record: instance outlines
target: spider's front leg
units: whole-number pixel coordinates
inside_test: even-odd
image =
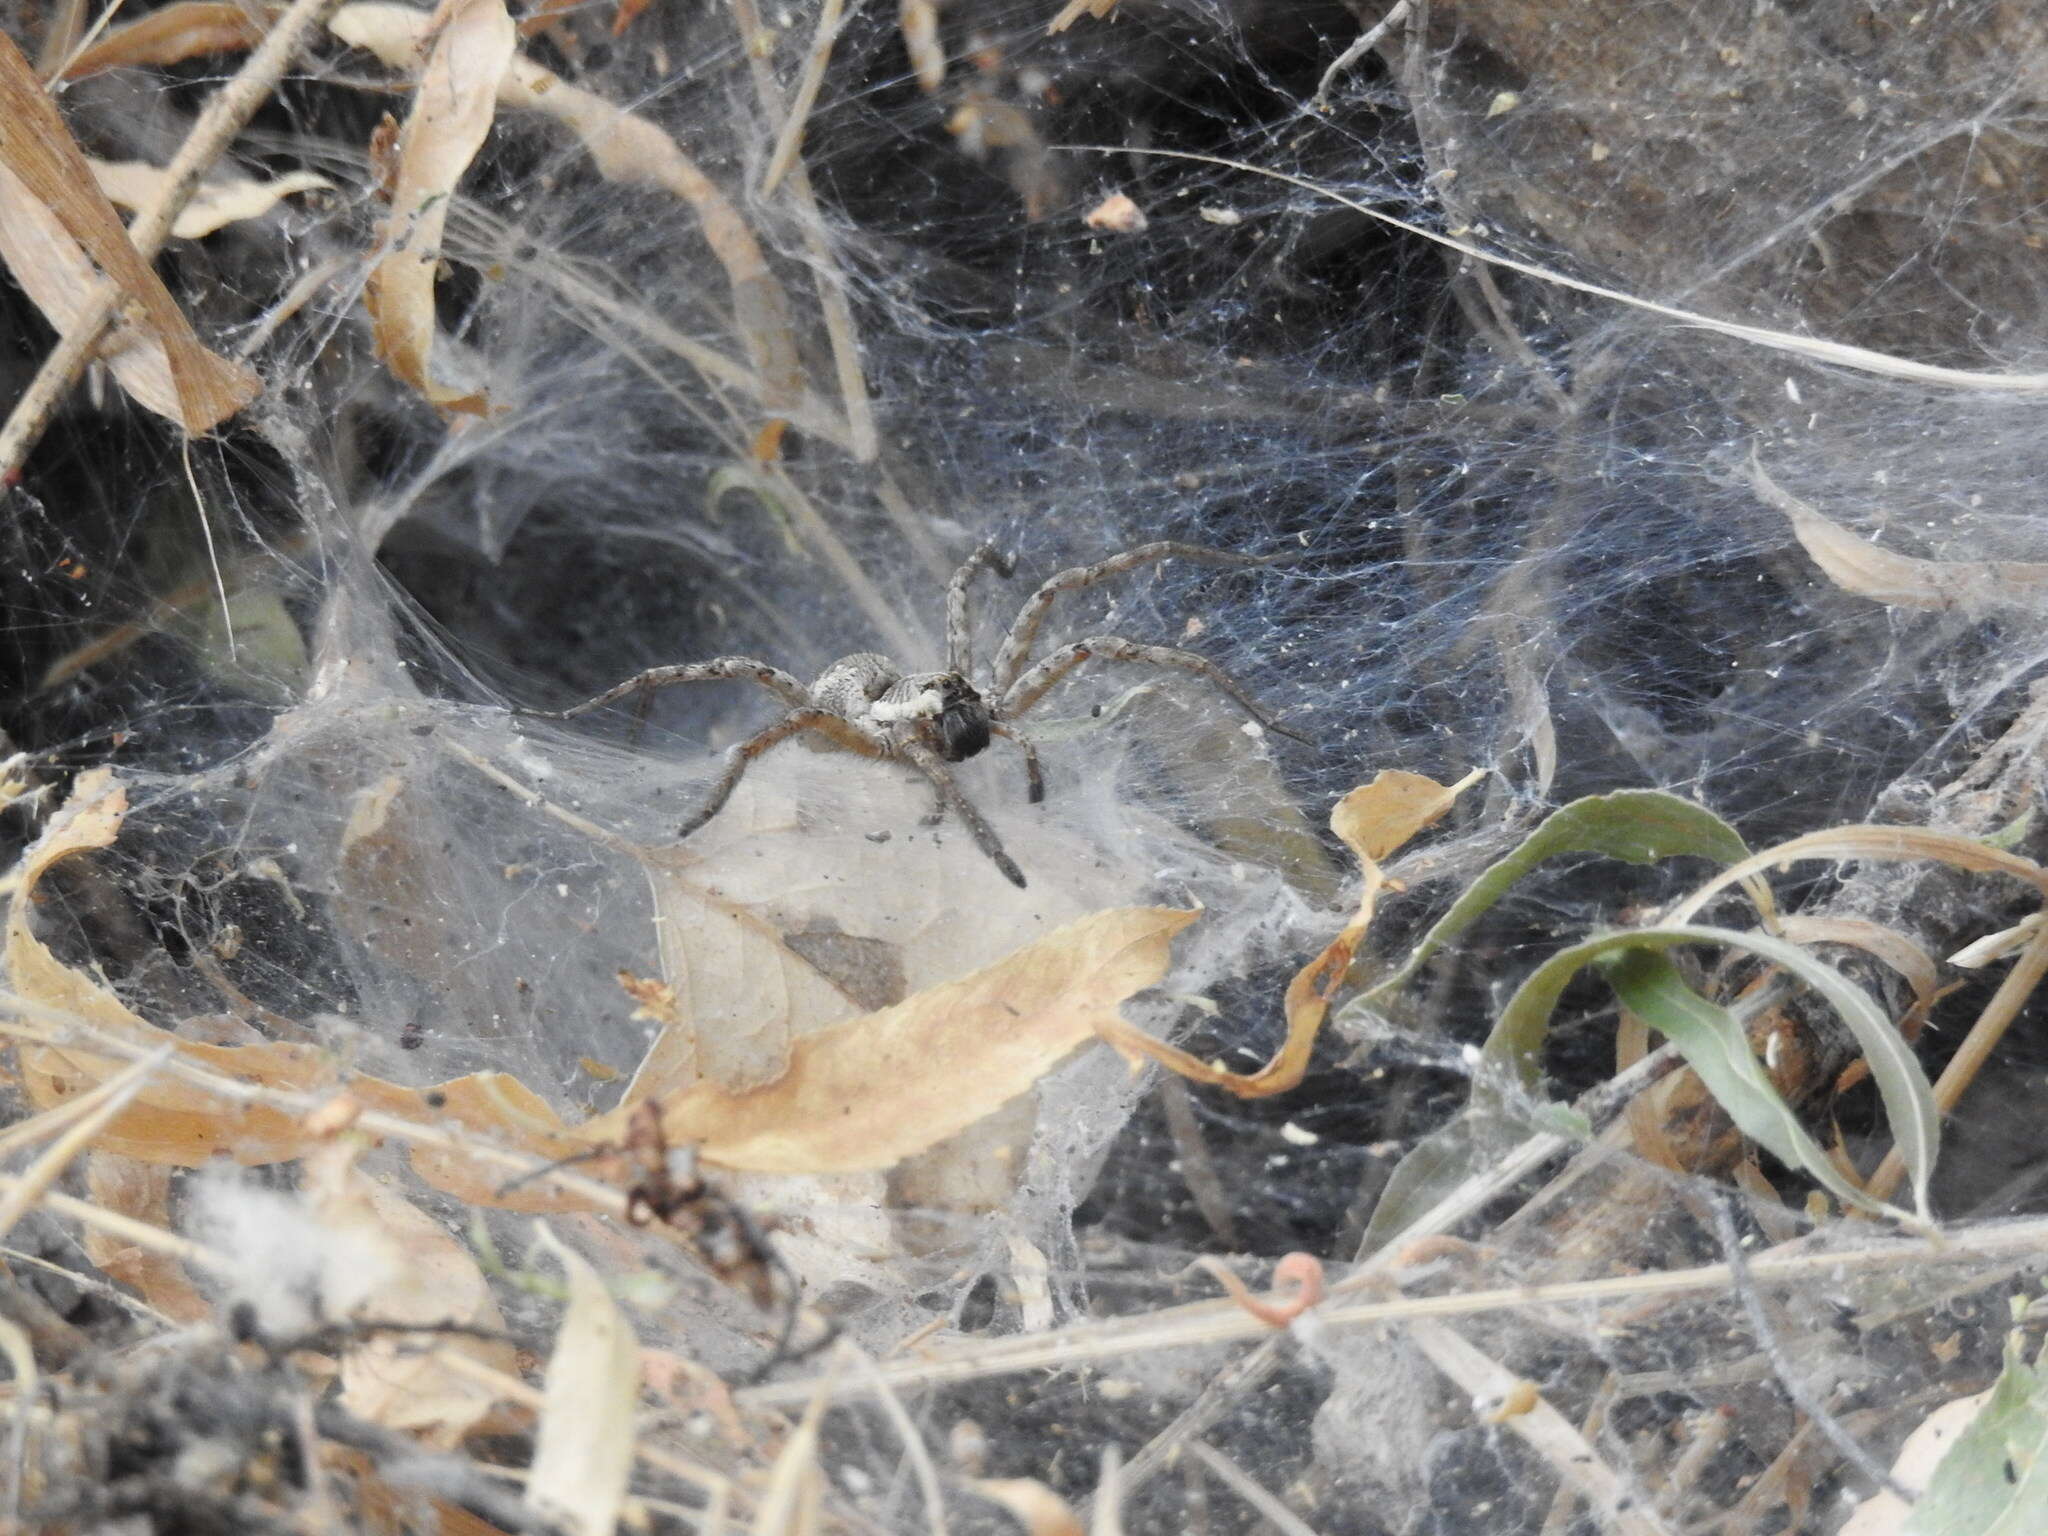
[[[1032,709],[1050,689],[1087,661],[1098,658],[1173,668],[1204,678],[1231,698],[1260,726],[1305,743],[1312,739],[1278,723],[1238,682],[1208,658],[1187,650],[1137,642],[1115,635],[1096,635],[1063,647],[1021,675],[1002,697],[996,713],[1011,720]]]
[[[686,838],[709,822],[726,804],[750,764],[772,748],[806,730],[814,730],[841,746],[869,758],[888,756],[886,744],[863,729],[827,710],[807,707],[795,710],[727,751],[723,770],[692,817],[678,828],[677,838]]]
[[[1014,886],[1026,889],[1027,883],[1021,870],[1004,849],[999,837],[954,781],[946,763],[935,752],[918,742],[910,741],[898,747],[899,754],[919,769],[932,784],[944,809],[950,810],[968,831],[980,849]]]
[[[748,657],[726,656],[695,663],[650,668],[588,700],[564,710],[552,711],[520,707],[515,712],[535,718],[568,719],[584,715],[637,693],[645,697],[662,688],[679,684],[713,681],[748,681],[763,687],[794,708],[807,708],[812,702],[809,694],[795,677],[781,669]]]

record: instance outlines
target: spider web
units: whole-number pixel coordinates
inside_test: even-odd
[[[8,494],[5,731],[55,799],[75,768],[115,763],[134,806],[118,847],[69,869],[43,921],[143,1014],[296,1031],[409,1084],[498,1068],[577,1115],[615,1104],[656,1032],[616,976],[697,978],[695,1070],[740,1088],[774,1077],[795,1040],[835,1018],[709,937],[705,890],[770,927],[778,956],[849,1013],[886,1005],[1100,907],[1155,901],[1204,911],[1135,1021],[1241,1071],[1280,1044],[1285,980],[1341,924],[1352,867],[1323,827],[1334,799],[1382,769],[1488,774],[1374,934],[1389,954],[1546,807],[1625,786],[1670,789],[1724,815],[1754,847],[1846,820],[1914,820],[2014,725],[2048,656],[2037,599],[1990,578],[2042,555],[2040,391],[2009,386],[2044,370],[2038,22],[2006,4],[1574,7],[1405,6],[1378,50],[1325,79],[1362,24],[1346,6],[1125,2],[1047,37],[1053,6],[957,0],[938,14],[944,78],[922,85],[895,7],[853,7],[825,64],[803,142],[810,189],[760,190],[819,12],[742,15],[694,3],[645,10],[617,40],[579,11],[524,45],[566,78],[663,126],[733,200],[786,298],[806,390],[773,457],[719,254],[698,211],[660,190],[605,180],[567,132],[508,112],[449,207],[438,301],[445,365],[488,389],[491,414],[444,422],[380,364],[360,298],[379,181],[366,147],[388,101],[372,56],[326,39],[238,145],[244,168],[316,170],[334,189],[171,251],[172,286],[218,346],[250,340],[270,393],[248,422],[188,448],[107,390],[80,392]],[[808,1297],[876,1354],[936,1321],[987,1338],[1213,1295],[1194,1255],[1353,1257],[1393,1163],[1462,1101],[1497,999],[1556,945],[1680,888],[1673,874],[1601,864],[1561,867],[1508,900],[1404,1010],[1334,1028],[1297,1094],[1254,1103],[1132,1075],[1105,1051],[1082,1057],[982,1133],[884,1179],[735,1182],[735,1197],[771,1217]],[[912,1404],[934,1446],[964,1420],[987,1435],[986,1470],[1087,1495],[1106,1445],[1134,1457],[1125,1530],[1255,1530],[1253,1506],[1187,1444],[1197,1440],[1324,1532],[1561,1532],[1601,1527],[1426,1342],[1361,1330],[1312,1338],[1246,1377],[1221,1343],[1104,1352],[1083,1370],[931,1389]],[[1160,537],[1300,558],[1255,572],[1162,565],[1059,599],[1038,649],[1105,630],[1209,656],[1314,745],[1261,736],[1202,684],[1142,668],[1088,667],[1031,717],[1050,789],[1036,809],[1004,743],[958,772],[1032,882],[1015,893],[901,767],[782,747],[691,842],[691,893],[648,873],[728,748],[780,708],[743,685],[698,685],[567,726],[525,720],[657,664],[751,654],[808,679],[855,650],[938,667],[946,577],[983,538],[1016,553],[1017,577],[976,583],[977,655],[1044,576]],[[1462,1336],[1539,1386],[1667,1525],[1826,1531],[1859,1481],[1821,1453],[1728,1295],[1672,1303],[1617,1335],[1593,1306],[1500,1311]],[[1995,1354],[2015,1271],[1932,1268],[1769,1292],[1784,1357],[1879,1451]],[[1557,1207],[1486,1223],[1487,1252],[1421,1274],[1473,1288],[1715,1256],[1698,1184],[1618,1153]],[[1944,1153],[1943,1209],[1988,1217],[2039,1209],[2036,1018]],[[157,161],[225,67],[206,58],[76,81],[63,105],[90,149]],[[921,1528],[894,1431],[857,1404],[836,1410],[828,1466],[874,1525]],[[758,1365],[770,1324],[693,1273],[649,1334],[722,1371]],[[1859,897],[1945,952],[2011,916],[1975,888],[1903,884]],[[1839,574],[1849,546],[1956,565],[1963,589],[1880,601]],[[1611,1073],[1613,1021],[1589,991],[1545,1063],[1562,1098]],[[51,336],[12,288],[0,396],[16,392]],[[2030,804],[1985,778],[1980,836]],[[839,305],[864,381],[850,397],[834,369]],[[1141,231],[1086,217],[1118,192],[1144,214]],[[1837,1112],[1859,1148],[1883,1129],[1867,1102]],[[1785,497],[1840,534],[1832,569]]]

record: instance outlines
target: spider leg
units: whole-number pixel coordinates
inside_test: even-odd
[[[1065,570],[1049,578],[1026,600],[1003,643],[994,666],[992,682],[995,691],[1010,690],[1024,670],[1041,624],[1054,600],[1063,592],[1083,589],[1143,565],[1178,558],[1194,564],[1223,567],[1261,566],[1295,558],[1293,551],[1274,556],[1255,556],[1174,541],[1160,541],[1140,545],[1095,563]]]
[[[897,750],[930,780],[941,802],[967,829],[982,852],[992,860],[1011,883],[1025,889],[1027,882],[1021,870],[1005,851],[998,836],[979,811],[957,786],[944,762],[928,748],[917,742],[906,742]]]
[[[553,711],[519,708],[518,713],[539,718],[566,719],[581,716],[636,693],[641,694],[640,712],[644,715],[646,697],[658,689],[682,683],[734,680],[751,681],[771,692],[793,708],[802,709],[812,704],[808,692],[794,676],[780,669],[747,657],[725,656],[701,662],[651,668],[582,703],[565,710]]]
[[[1004,724],[992,723],[991,732],[1012,741],[1023,753],[1026,767],[1028,801],[1033,804],[1042,803],[1045,797],[1045,785],[1039,755],[1034,743],[1022,733]]]
[[[1014,571],[1014,557],[1000,551],[993,542],[985,542],[972,552],[953,575],[947,588],[946,625],[948,667],[963,678],[970,675],[972,659],[972,633],[968,591],[976,575],[984,568],[994,571],[999,577],[1008,578]]]
[[[1012,720],[1034,707],[1045,693],[1092,657],[1182,669],[1205,679],[1234,700],[1258,725],[1306,743],[1309,737],[1276,723],[1250,694],[1214,662],[1194,652],[1166,646],[1142,644],[1114,635],[1097,635],[1062,647],[1015,681],[1002,697],[997,713]]]
[[[883,747],[858,728],[835,714],[813,708],[796,709],[726,752],[724,768],[695,813],[677,829],[677,838],[685,838],[701,828],[723,808],[751,763],[772,748],[805,730],[816,730],[842,746],[871,758],[885,755]]]

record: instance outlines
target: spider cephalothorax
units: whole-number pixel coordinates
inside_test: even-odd
[[[1257,557],[1174,542],[1156,542],[1050,577],[1028,598],[1002,641],[985,684],[974,682],[968,590],[981,568],[1008,577],[1013,563],[988,544],[976,550],[954,575],[947,592],[948,671],[908,674],[879,653],[857,653],[833,663],[807,688],[791,673],[749,658],[729,656],[698,663],[652,668],[569,710],[526,712],[552,718],[571,718],[632,695],[679,683],[718,680],[754,681],[791,706],[783,717],[727,751],[725,767],[695,815],[678,830],[681,837],[696,831],[723,807],[750,762],[781,742],[808,731],[827,744],[873,758],[906,761],[923,773],[937,792],[940,812],[951,810],[1008,879],[1021,888],[1027,881],[984,818],[958,788],[946,766],[978,755],[999,735],[1014,742],[1024,754],[1031,802],[1043,800],[1044,782],[1036,749],[1012,724],[1083,663],[1100,658],[1176,668],[1204,678],[1234,699],[1256,722],[1286,734],[1229,675],[1197,653],[1101,633],[1065,645],[1034,663],[1030,653],[1046,613],[1059,593],[1084,588],[1138,566],[1174,558],[1211,566],[1262,566],[1282,557]]]

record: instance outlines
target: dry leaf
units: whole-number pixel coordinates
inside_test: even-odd
[[[954,828],[871,841],[876,829],[912,829],[930,805],[924,786],[880,772],[851,778],[830,768],[831,757],[797,750],[755,766],[719,817],[682,844],[629,848],[650,882],[662,972],[675,1012],[635,1071],[624,1101],[667,1097],[704,1077],[731,1093],[751,1090],[780,1078],[800,1035],[900,1003],[909,995],[1002,959],[1021,932],[1042,932],[1116,902],[1122,887],[1097,861],[1024,816],[992,810],[999,832],[1036,849],[1058,874],[1020,892],[995,876],[985,857]]]
[[[731,286],[734,326],[760,379],[762,400],[772,408],[793,408],[802,390],[803,374],[783,289],[768,267],[757,239],[731,200],[689,158],[678,144],[649,120],[621,108],[515,53],[497,88],[499,105],[539,112],[568,126],[584,144],[601,175],[614,182],[661,188],[689,203]],[[390,68],[410,72],[431,31],[431,18],[423,11],[381,0],[362,0],[339,8],[328,27],[342,41],[374,53]]]
[[[0,124],[0,165],[9,175],[0,188],[0,249],[21,285],[61,333],[85,305],[73,296],[81,262],[87,255],[139,311],[141,325],[161,348],[169,386],[169,399],[139,364],[123,368],[121,350],[108,356],[116,377],[140,404],[180,422],[189,434],[205,434],[257,395],[262,382],[251,370],[203,348],[175,300],[134,246],[55,105],[12,40],[0,32]],[[54,217],[54,224],[33,217],[34,204]],[[85,295],[97,292],[98,281],[89,277]]]
[[[1103,1033],[1106,1041],[1131,1059],[1150,1059],[1191,1080],[1223,1088],[1244,1098],[1266,1097],[1289,1091],[1300,1083],[1308,1067],[1316,1037],[1370,922],[1386,878],[1378,863],[1448,811],[1458,795],[1482,776],[1477,769],[1449,788],[1418,774],[1385,770],[1369,784],[1349,792],[1332,811],[1331,826],[1358,858],[1365,874],[1357,915],[1317,958],[1295,975],[1285,995],[1288,1035],[1274,1058],[1251,1075],[1225,1070],[1144,1033],[1119,1018]]]
[[[766,1172],[845,1172],[884,1168],[959,1131],[1020,1095],[1082,1043],[1118,1022],[1121,1002],[1164,977],[1172,938],[1197,914],[1158,907],[1108,910],[1083,918],[971,975],[922,991],[902,1004],[807,1035],[793,1045],[788,1073],[766,1088],[735,1094],[707,1081],[663,1101],[663,1127],[671,1142],[698,1142],[706,1161],[725,1167]],[[593,1136],[619,1139],[625,1111],[614,1111],[588,1128]]]
[[[434,287],[444,225],[456,187],[490,132],[501,87],[516,50],[517,35],[503,0],[444,0],[426,23],[434,44],[419,74],[411,109],[398,138],[396,177],[382,245],[363,294],[380,356],[400,379],[444,411],[485,414],[489,401],[480,393],[447,387],[433,380],[430,363],[436,329]]]
[[[134,1289],[146,1303],[179,1322],[196,1322],[211,1316],[214,1308],[191,1281],[177,1259],[158,1250],[140,1247],[86,1226],[80,1234],[87,1257],[109,1278]],[[167,1230],[174,1227],[169,1205],[172,1169],[148,1164],[95,1148],[86,1161],[87,1196],[93,1204]]]
[[[526,1504],[545,1517],[582,1536],[611,1536],[624,1503],[633,1459],[640,1370],[637,1340],[598,1273],[579,1255],[562,1244],[543,1223],[536,1223],[537,1239],[563,1267],[570,1287],[568,1304],[547,1369],[536,1447],[526,1491]]]
[[[1083,223],[1091,229],[1118,234],[1135,234],[1144,232],[1150,223],[1141,209],[1127,194],[1114,193],[1107,196],[1084,216]]]
[[[64,79],[75,80],[118,67],[168,65],[208,53],[243,51],[256,45],[265,31],[262,13],[232,0],[179,0],[113,30],[77,56],[64,71]]]
[[[1827,578],[1844,591],[1895,606],[1980,614],[2009,609],[2035,611],[2048,604],[2048,562],[1992,561],[1942,561],[1906,556],[1882,548],[1821,515],[1815,508],[1777,486],[1753,452],[1749,466],[1752,484],[1760,498],[1786,516],[1802,546]]]
[[[299,170],[266,182],[243,178],[203,184],[173,222],[172,236],[183,239],[202,238],[229,224],[262,216],[286,196],[334,187],[328,178]],[[94,159],[88,162],[97,183],[115,205],[135,211],[153,204],[164,187],[166,173],[162,168],[139,161],[108,162]]]
[[[324,1092],[343,1085],[368,1107],[425,1123],[453,1123],[539,1157],[554,1158],[579,1150],[550,1106],[514,1078],[488,1071],[420,1090],[365,1076],[347,1077],[330,1054],[309,1046],[281,1043],[224,1047],[176,1038],[181,1058],[237,1079],[300,1092]],[[65,966],[34,933],[38,886],[46,871],[66,858],[114,844],[126,812],[126,790],[107,768],[80,775],[71,796],[21,860],[17,896],[7,911],[4,952],[7,978],[16,993],[148,1050],[176,1037],[138,1017],[92,975]],[[250,1166],[299,1157],[323,1138],[293,1115],[261,1103],[240,1105],[163,1072],[100,1135],[98,1147],[154,1164],[196,1166],[220,1155]],[[510,1199],[496,1198],[503,1171],[448,1149],[419,1145],[413,1152],[414,1167],[427,1181],[466,1200],[528,1210],[582,1208],[582,1203],[529,1186]],[[31,1103],[40,1110],[61,1103],[121,1070],[127,1060],[71,1046],[22,1045],[22,1080]]]
[[[474,1256],[439,1224],[394,1190],[367,1177],[354,1165],[362,1143],[339,1139],[315,1149],[304,1161],[304,1201],[325,1230],[360,1252],[365,1269],[379,1277],[355,1307],[356,1317],[381,1322],[456,1323],[501,1330],[505,1323]],[[455,1373],[440,1360],[443,1351],[464,1354],[502,1371],[516,1370],[516,1353],[509,1342],[470,1338],[425,1336],[379,1331],[345,1352],[341,1361],[341,1404],[350,1412],[386,1427],[416,1433],[433,1446],[451,1449],[492,1411],[496,1397],[469,1377]]]
[[[1055,35],[1065,31],[1084,15],[1099,19],[1111,19],[1118,0],[1069,0],[1047,25],[1048,35]]]
[[[980,1496],[1003,1507],[1022,1525],[1028,1536],[1083,1536],[1083,1528],[1069,1505],[1041,1481],[1021,1479],[971,1479],[967,1486]]]

